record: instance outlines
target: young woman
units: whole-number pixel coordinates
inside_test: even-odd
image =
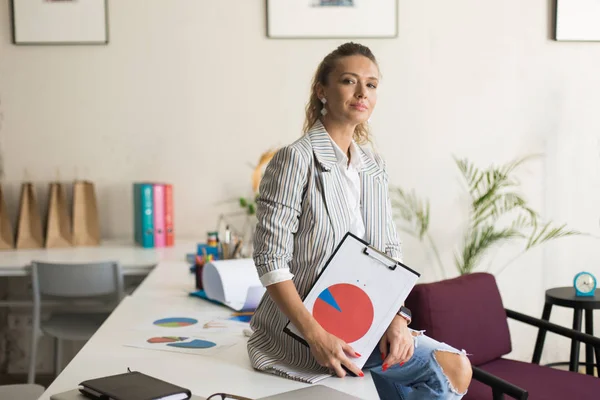
[[[342,378],[346,373],[342,365],[360,377],[365,375],[351,360],[358,355],[350,345],[324,330],[304,306],[301,299],[308,293],[320,271],[345,233],[349,231],[396,259],[401,259],[401,250],[392,216],[385,165],[380,156],[365,146],[369,141],[368,120],[376,104],[380,73],[375,57],[367,47],[353,43],[345,43],[325,57],[315,73],[310,98],[306,108],[305,135],[295,142],[279,150],[269,164],[261,181],[257,203],[258,222],[254,240],[254,260],[261,280],[267,291],[252,320],[253,335],[248,342],[249,357],[256,369],[311,383],[321,374],[333,373]],[[408,328],[409,317],[406,312],[398,312],[365,366],[370,369],[380,397],[384,399],[459,399],[465,394],[471,379],[471,367],[465,353]],[[308,341],[309,347],[303,345],[282,330],[289,319]]]

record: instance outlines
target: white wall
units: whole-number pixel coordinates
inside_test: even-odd
[[[12,46],[7,0],[0,0],[0,97],[5,121],[0,136],[11,210],[17,207],[18,185],[26,171],[39,186],[42,203],[46,182],[55,178],[57,168],[62,179],[87,178],[97,183],[104,238],[132,236],[130,183],[136,180],[171,181],[175,186],[176,236],[201,238],[216,222],[216,213],[230,208],[216,204],[250,191],[250,168],[263,150],[291,142],[299,136],[312,72],[321,58],[342,40],[274,40],[266,38],[264,1],[128,0],[110,2],[110,44],[106,46]],[[464,194],[451,156],[467,157],[480,164],[501,163],[525,154],[545,151],[545,157],[523,169],[524,191],[532,206],[550,216],[592,233],[598,234],[598,144],[600,85],[600,43],[566,43],[551,41],[551,0],[484,2],[476,0],[399,0],[399,35],[397,39],[361,40],[378,56],[383,74],[378,107],[373,118],[377,146],[387,159],[392,182],[416,190],[432,202],[432,231],[440,246],[450,275],[453,248],[462,223]],[[507,307],[540,316],[545,288],[570,285],[574,273],[584,268],[600,274],[595,240],[569,239],[529,252],[497,277]],[[530,359],[536,330],[511,323],[514,350],[510,357]],[[415,241],[404,237],[407,261],[424,272],[424,281],[436,279],[427,256]],[[544,358],[551,361],[568,357],[568,341],[549,338]],[[571,312],[556,313],[551,320],[570,325]],[[514,254],[503,249],[497,252],[494,266]]]

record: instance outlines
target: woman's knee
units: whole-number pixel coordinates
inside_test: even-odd
[[[462,354],[457,354],[449,351],[437,350],[435,354],[436,359],[446,377],[447,377],[452,389],[461,394],[466,392],[471,381],[472,375],[472,367],[466,355]]]

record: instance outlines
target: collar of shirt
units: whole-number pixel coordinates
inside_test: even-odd
[[[361,157],[360,150],[358,146],[354,140],[352,140],[350,146],[350,164],[358,171],[362,170],[363,163]],[[334,140],[330,137],[334,150],[338,164],[345,169],[348,168],[348,157],[341,149]]]

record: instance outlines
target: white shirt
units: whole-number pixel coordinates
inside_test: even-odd
[[[350,231],[357,236],[364,239],[365,233],[365,227],[362,214],[361,195],[361,186],[359,172],[362,169],[363,165],[358,146],[354,141],[351,142],[350,149],[350,163],[347,156],[333,140],[331,140],[336,156],[341,173],[342,172],[345,196],[349,207],[350,227]]]
[[[363,166],[359,146],[352,140],[350,147],[350,163],[347,156],[334,141],[329,137],[333,146],[339,168],[342,173],[343,183],[343,188],[349,208],[350,226],[350,231],[357,236],[364,239],[365,235],[365,227],[362,214],[361,203],[361,188],[359,172]],[[266,273],[259,278],[264,287],[287,280],[291,280],[294,275],[290,272],[289,268],[283,268]]]

